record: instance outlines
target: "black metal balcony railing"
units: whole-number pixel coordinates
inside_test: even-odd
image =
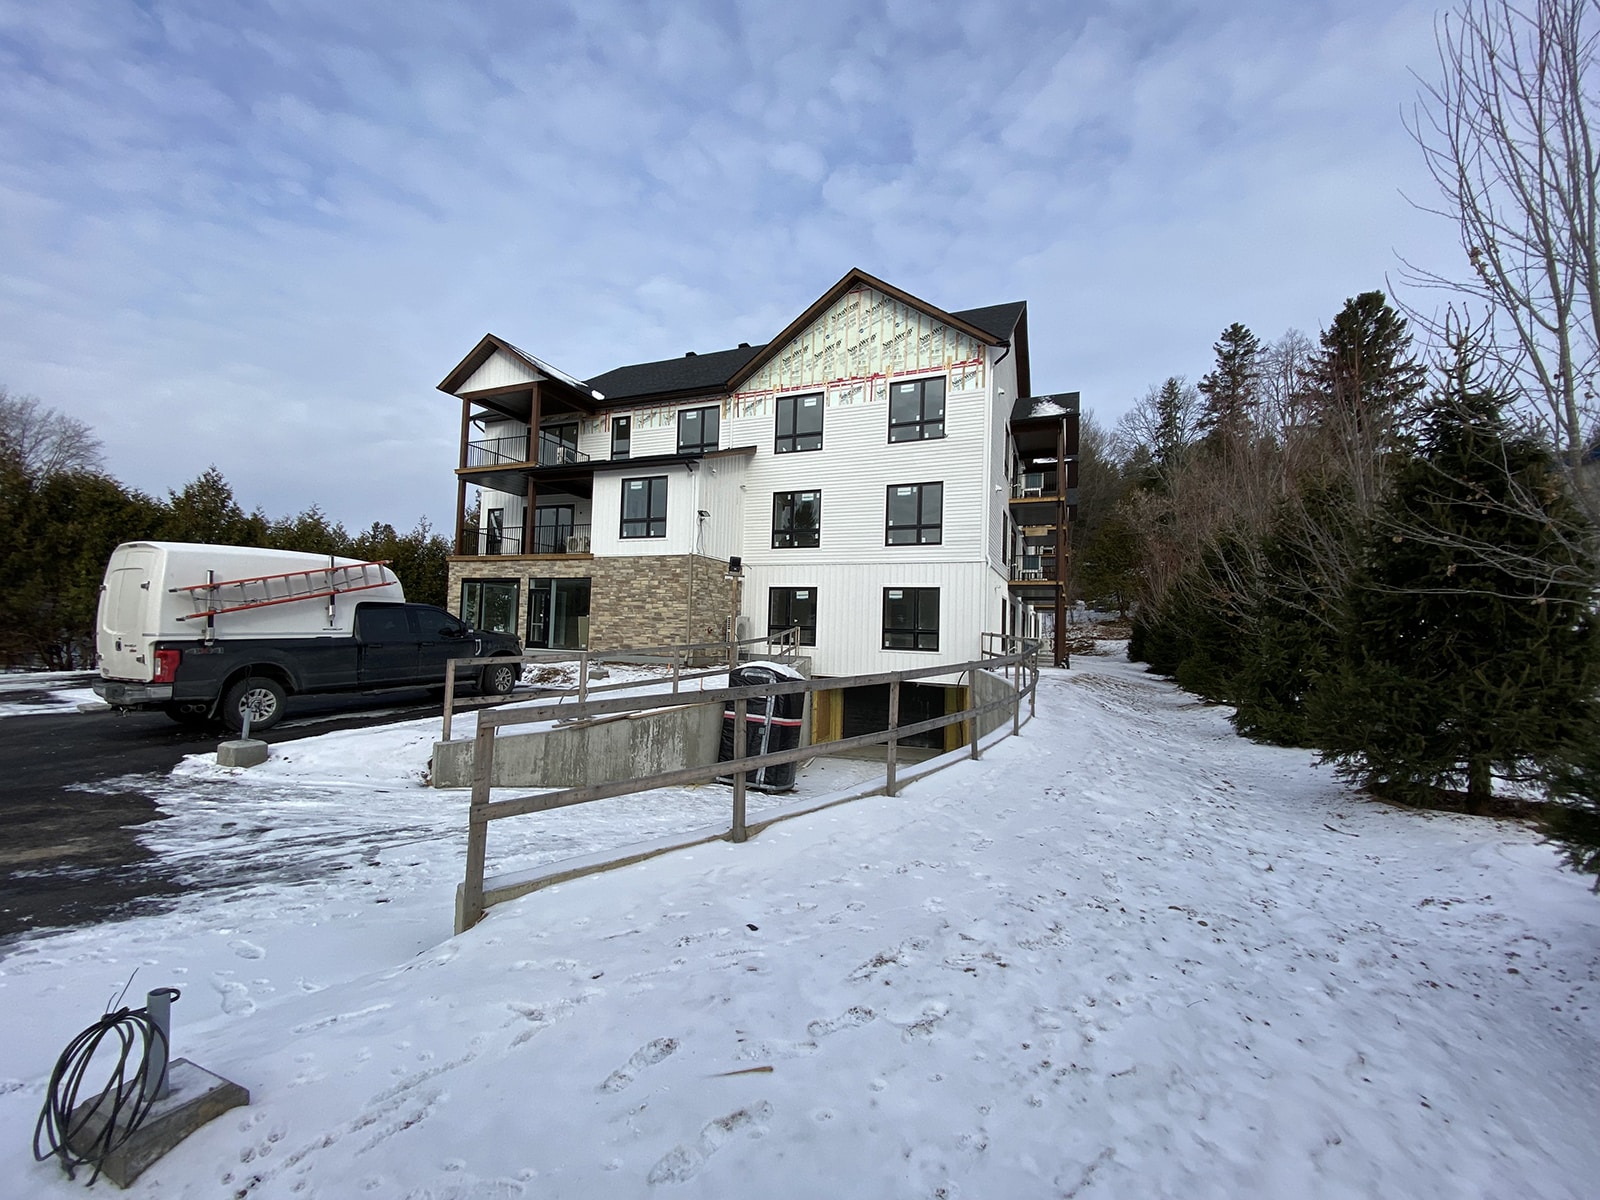
[[[1028,472],[1020,475],[1013,480],[1011,495],[1013,499],[1023,499],[1039,497],[1053,497],[1057,495],[1057,474],[1054,470],[1047,472]]]
[[[500,556],[588,554],[590,546],[590,524],[563,523],[535,527],[529,548],[524,551],[522,530],[466,529],[460,541],[460,554],[465,555]]]
[[[1011,581],[1018,582],[1055,581],[1059,578],[1055,555],[1038,555],[1025,553],[1011,563]]]
[[[525,433],[468,442],[467,467],[473,467],[528,464],[529,437]],[[590,461],[590,456],[578,450],[572,442],[549,433],[540,433],[538,440],[538,466],[566,465]]]
[[[574,443],[547,432],[541,432],[538,440],[539,466],[565,465],[590,461],[589,455],[579,451]]]

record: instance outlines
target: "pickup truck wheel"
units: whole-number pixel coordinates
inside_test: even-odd
[[[229,729],[238,732],[242,730],[246,710],[250,715],[251,732],[266,730],[276,724],[282,716],[287,697],[284,688],[274,680],[266,677],[247,677],[230,688],[224,700],[222,712],[223,721]]]
[[[480,675],[479,688],[482,694],[506,695],[512,692],[520,674],[519,665],[512,663],[491,663],[483,668]]]

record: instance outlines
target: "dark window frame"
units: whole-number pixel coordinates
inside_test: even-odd
[[[916,545],[942,545],[943,509],[943,481],[928,481],[909,484],[887,485],[885,495],[885,546]],[[904,489],[915,489],[916,518],[912,523],[892,524],[893,504],[896,492]],[[938,519],[927,519],[929,489],[938,489]],[[911,537],[895,537],[910,532]],[[932,537],[925,536],[931,530]]]
[[[886,650],[939,651],[940,608],[938,587],[910,587],[894,588],[884,587],[883,592],[882,625],[882,648]],[[910,622],[898,625],[891,625],[891,604],[900,605],[910,604]]]
[[[803,489],[792,491],[773,493],[773,506],[771,540],[771,549],[815,548],[820,546],[820,539],[822,515],[822,489]],[[794,514],[800,497],[814,497],[815,525],[809,530],[798,529],[794,523]],[[787,525],[780,524],[780,513],[789,512]]]
[[[816,392],[781,396],[776,400],[774,453],[779,454],[819,450],[823,449],[824,393]],[[801,417],[813,407],[802,402],[815,401],[815,429],[801,428]]]
[[[817,618],[817,590],[814,586],[800,587],[769,587],[768,635],[773,636],[798,627],[797,645],[816,646]],[[810,607],[810,624],[795,620],[794,605],[797,599],[805,601]]]
[[[720,425],[721,405],[710,405],[680,410],[678,414],[677,435],[677,454],[704,454],[716,451],[720,443]],[[699,441],[687,442],[685,438],[685,427],[687,420],[692,417],[699,417]],[[707,442],[705,434],[706,422],[704,418],[707,413],[711,414],[716,428],[711,439]]]
[[[619,536],[624,539],[665,538],[667,518],[667,476],[651,476],[647,477],[624,478],[621,482],[620,525]],[[645,511],[643,516],[629,517],[628,512],[628,500],[631,484],[644,484]],[[659,485],[660,499],[660,515],[655,514],[657,485]],[[630,526],[635,526],[634,531],[630,532]]]
[[[465,578],[461,582],[461,599],[460,608],[461,618],[464,622],[481,631],[509,633],[515,635],[518,629],[521,604],[522,580],[518,578]],[[509,590],[511,608],[506,629],[496,630],[484,624],[486,603],[484,589],[489,587]],[[468,595],[474,589],[478,595],[476,604],[469,604]]]
[[[631,415],[612,416],[611,423],[611,460],[628,460],[631,456]],[[619,430],[623,436],[619,439]]]
[[[943,374],[916,379],[892,381],[889,386],[888,442],[892,444],[911,441],[943,439],[946,435],[945,426],[948,394],[947,379]],[[915,389],[917,414],[914,419],[896,418],[897,398],[907,388]],[[939,384],[937,415],[929,415],[928,384]]]
[[[525,645],[530,648],[553,649],[587,649],[586,644],[551,646],[555,621],[557,591],[582,592],[584,612],[576,614],[567,614],[569,619],[587,618],[592,602],[592,576],[561,577],[532,577],[528,582],[528,594]],[[535,627],[536,594],[545,597],[542,635]]]

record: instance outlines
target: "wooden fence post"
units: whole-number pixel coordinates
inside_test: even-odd
[[[457,660],[452,658],[447,662],[443,714],[442,741],[448,742],[451,738],[453,710],[453,705]]]
[[[891,736],[886,749],[886,794],[892,797],[897,794],[897,753],[898,741],[897,732],[899,721],[900,693],[900,682],[896,680],[890,683],[888,722]]]
[[[733,814],[731,836],[732,842],[741,843],[747,841],[746,820],[746,772],[741,765],[734,770],[733,787]],[[747,701],[742,698],[734,702],[733,758],[736,763],[746,756],[748,741],[746,729]]]
[[[981,758],[979,746],[980,736],[978,718],[974,716],[967,719],[966,723],[971,745],[970,757],[974,760]],[[979,672],[975,669],[967,671],[966,675],[968,682],[969,707],[976,705],[977,701],[976,677]]]
[[[486,848],[495,730],[490,711],[483,710],[478,713],[478,726],[475,740],[465,877],[456,933],[463,932],[476,924],[484,914],[484,877],[486,861]]]

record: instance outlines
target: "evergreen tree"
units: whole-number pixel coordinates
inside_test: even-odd
[[[1152,454],[1163,473],[1170,473],[1180,465],[1192,440],[1192,429],[1195,400],[1192,389],[1186,387],[1181,377],[1168,377],[1155,394],[1155,409],[1156,423]]]
[[[1206,399],[1197,424],[1203,441],[1216,448],[1241,441],[1248,435],[1252,425],[1261,373],[1261,342],[1245,325],[1235,322],[1227,327],[1213,347],[1217,362],[1212,371],[1203,376],[1196,387]]]
[[[1468,809],[1481,812],[1491,801],[1494,775],[1568,793],[1584,778],[1581,761],[1600,740],[1600,631],[1594,611],[1596,569],[1583,524],[1556,466],[1542,446],[1511,431],[1502,413],[1502,399],[1474,379],[1474,348],[1458,338],[1449,374],[1427,407],[1419,455],[1402,467],[1375,524],[1365,562],[1348,597],[1343,662],[1312,697],[1313,723],[1326,759],[1385,795],[1414,803],[1463,792]]]
[[[259,546],[268,545],[268,522],[259,511],[247,516],[237,502],[232,487],[214,464],[179,491],[169,493],[168,511],[161,535],[165,540],[226,545]]]
[[[1109,602],[1115,605],[1120,616],[1125,618],[1138,593],[1141,579],[1139,545],[1136,531],[1124,517],[1114,514],[1102,522],[1084,546],[1079,564],[1074,573],[1074,582],[1083,597],[1092,603]]]
[[[1383,291],[1370,291],[1349,299],[1321,338],[1321,352],[1313,359],[1312,378],[1320,422],[1348,436],[1359,433],[1370,444],[1384,446],[1392,441],[1401,423],[1426,385],[1426,368],[1411,355],[1411,340],[1406,321],[1388,303]]]

